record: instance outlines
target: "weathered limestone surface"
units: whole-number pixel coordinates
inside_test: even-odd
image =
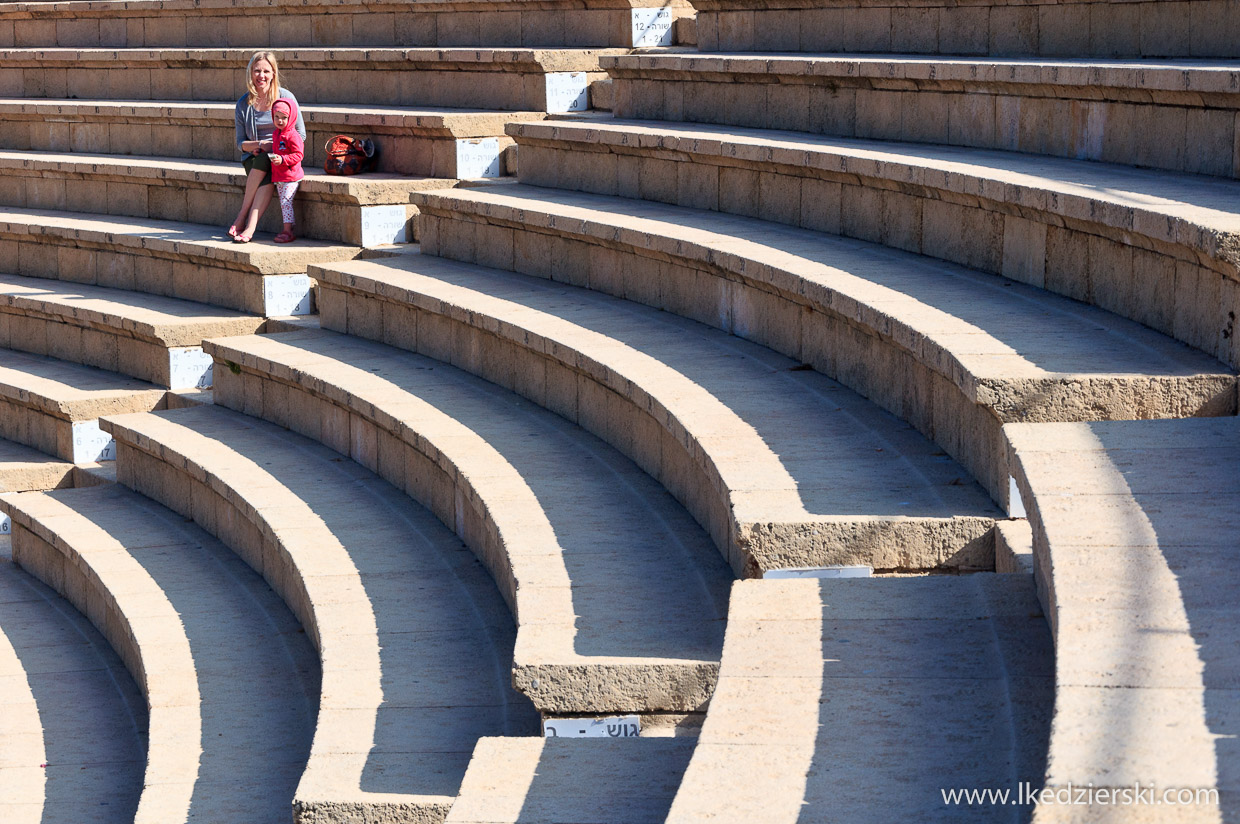
[[[1032,524],[1036,581],[1055,635],[1057,689],[1047,777],[1047,786],[1132,787],[1136,782],[1159,789],[1217,789],[1223,802],[1179,806],[1175,818],[1158,818],[1159,808],[1136,809],[1128,821],[1220,822],[1240,801],[1240,761],[1236,733],[1240,730],[1236,599],[1229,572],[1237,558],[1236,532],[1240,521],[1240,489],[1235,468],[1240,456],[1240,425],[1233,417],[1211,420],[1008,425],[1004,430],[1013,452],[1013,467]],[[1117,821],[1116,813],[1098,807],[1080,812],[1093,821]],[[1035,822],[1066,822],[1065,811],[1040,810]]]
[[[73,465],[12,441],[0,439],[0,492],[16,492],[53,489],[65,486],[73,486]]]
[[[992,567],[988,534],[998,512],[960,467],[904,424],[816,372],[798,369],[798,363],[693,321],[580,288],[420,255],[315,268],[323,326],[442,359],[512,390],[584,427],[630,457],[679,499],[709,532],[736,575],[748,577],[779,567],[863,564],[879,568]]]
[[[217,360],[216,402],[295,430],[353,458],[423,504],[467,544],[491,572],[518,623],[512,681],[544,714],[683,711],[699,710],[709,696],[715,678],[729,572],[703,532],[659,485],[622,456],[562,419],[444,363],[378,344],[324,331],[310,331],[209,341],[205,347]]]
[[[116,372],[165,387],[171,387],[174,378],[171,349],[200,346],[204,338],[255,333],[264,327],[264,318],[196,303],[115,289],[12,275],[0,275],[0,347],[15,349]]]
[[[0,150],[103,153],[114,155],[156,155],[168,158],[237,161],[234,126],[234,104],[203,101],[132,101],[0,98]],[[512,140],[504,135],[505,123],[543,119],[545,112],[500,112],[451,108],[433,109],[367,105],[307,106],[301,109],[307,130],[305,168],[321,168],[325,157],[324,145],[334,134],[361,132],[376,139],[382,147],[376,172],[445,178],[458,178],[455,140],[494,137],[504,149]],[[370,174],[359,183],[382,176]]]
[[[631,10],[667,8],[674,20],[694,13],[687,0],[377,0],[312,0],[308,2],[260,2],[256,0],[131,0],[123,2],[0,3],[0,47],[231,47],[522,46],[579,47],[634,46]]]
[[[186,160],[164,157],[128,157],[105,154],[0,151],[0,206],[170,220],[225,228],[235,220],[247,174],[239,162]],[[372,173],[351,177],[330,176],[309,166],[296,194],[296,226],[301,233],[323,242],[320,247],[339,244],[362,245],[364,206],[404,206],[407,221],[417,212],[407,203],[413,191],[453,187],[457,180]],[[283,223],[278,205],[268,209],[259,225],[259,231],[279,232]]]
[[[605,821],[609,824],[662,824],[696,742],[673,738],[645,738],[602,740],[488,738],[480,741],[461,788],[461,793],[445,824],[515,824],[526,821],[538,821],[547,824],[577,824],[584,821]]]
[[[283,246],[265,240],[240,245],[230,241],[224,228],[174,221],[61,211],[55,201],[40,209],[0,208],[0,259],[8,273],[27,277],[46,278],[160,295],[260,314],[265,314],[264,275],[305,274],[308,264],[350,259],[360,254],[360,248],[307,240]]]
[[[526,112],[547,110],[546,75],[551,72],[583,72],[587,81],[606,77],[598,62],[604,55],[626,53],[627,49],[513,49],[301,48],[282,50],[280,57],[282,84],[307,104],[374,104],[380,106],[420,106],[498,109]],[[0,96],[53,99],[234,101],[246,93],[244,68],[252,49],[0,49]]]
[[[90,821],[100,824],[132,824],[142,788],[147,719],[144,699],[118,657],[91,624],[53,591],[12,562],[9,535],[0,536],[0,680],[4,685],[0,749],[0,819],[9,824],[67,824]]]
[[[1236,123],[1240,77],[1233,63],[1218,61],[1131,62],[1055,59],[894,58],[862,55],[790,55],[771,52],[762,54],[630,54],[605,58],[602,63],[614,83],[614,114],[621,117],[793,130],[840,136],[961,145],[1096,160],[1235,177],[1240,172]]]
[[[1051,640],[1029,576],[976,576],[736,582],[733,587],[720,678],[697,745],[666,821],[671,822],[730,821],[799,822],[810,809],[813,821],[885,822],[900,821],[1022,820],[1029,812],[1014,809],[998,819],[993,808],[955,808],[945,804],[939,790],[954,787],[1014,787],[1019,780],[1039,784],[1045,760],[1054,669]]]
[[[1234,414],[1236,399],[1236,376],[1217,361],[1131,322],[1035,288],[864,242],[729,215],[521,185],[417,194],[415,201],[423,212],[423,252],[581,285],[690,317],[775,349],[834,378],[913,424],[969,470],[1000,504],[1006,503],[1008,479],[999,427],[1003,422]]]
[[[1226,326],[1226,315],[1209,313],[1227,302],[1240,278],[1240,186],[1234,182],[1110,165],[970,149],[818,137],[805,134],[743,128],[591,119],[587,121],[513,125],[508,129],[521,145],[521,181],[532,185],[651,200],[745,215],[878,242],[1000,274],[1097,305],[1182,339],[1197,337],[1185,327],[1189,319],[1208,319],[1215,339]],[[1175,305],[1179,292],[1193,293],[1203,277],[1211,305]],[[1209,351],[1219,346],[1213,337],[1193,344]]]
[[[440,821],[451,804],[476,740],[483,735],[523,735],[536,729],[532,709],[508,686],[513,636],[512,621],[488,575],[459,541],[398,490],[338,454],[278,427],[213,405],[156,414],[113,416],[102,423],[118,440],[118,481],[162,503],[218,537],[266,580],[298,618],[319,655],[322,679],[313,746],[293,799],[294,821],[389,820]]]
[[[0,349],[0,438],[4,438],[67,461],[74,460],[74,443],[73,423],[91,421],[108,414],[164,409],[166,391],[150,384],[98,369],[8,349]]]
[[[1199,2],[1079,2],[1075,0],[1008,0],[963,4],[932,0],[900,5],[885,0],[700,0],[694,3],[699,47],[709,51],[761,51],[872,52],[1119,57],[1238,57],[1237,41],[1240,31],[1234,5],[1224,0],[1203,0]]]
[[[0,507],[14,519],[13,558],[84,613],[117,652],[146,697],[150,717],[144,786],[133,822],[154,824],[202,817],[225,823],[285,818],[309,751],[314,724],[319,675],[312,649],[290,613],[261,578],[221,544],[158,505],[116,485],[90,489],[3,496]]]

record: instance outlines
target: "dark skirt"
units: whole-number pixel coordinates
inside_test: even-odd
[[[264,171],[264,175],[261,185],[267,185],[272,183],[271,161],[269,154],[264,152],[257,155],[250,154],[243,159],[242,164],[248,174],[251,170],[256,168]]]

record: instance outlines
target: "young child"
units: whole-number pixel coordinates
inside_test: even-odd
[[[275,129],[272,136],[271,175],[279,198],[284,230],[273,239],[277,243],[289,243],[295,241],[294,224],[293,197],[304,174],[301,163],[304,155],[304,142],[293,126],[298,120],[297,104],[292,100],[282,97],[273,103],[271,112]]]

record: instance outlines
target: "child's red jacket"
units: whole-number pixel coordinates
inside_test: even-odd
[[[304,156],[304,142],[294,127],[298,117],[298,107],[294,101],[286,98],[280,98],[273,104],[273,108],[286,106],[290,109],[288,123],[283,130],[277,128],[272,136],[273,153],[279,155],[282,162],[271,166],[273,182],[290,182],[302,179],[305,175],[301,163]]]

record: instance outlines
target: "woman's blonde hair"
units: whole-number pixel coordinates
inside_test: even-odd
[[[248,63],[246,73],[246,83],[249,94],[247,102],[251,106],[255,106],[261,102],[268,111],[280,94],[279,73],[278,63],[274,53],[267,51],[254,52]],[[266,94],[260,99],[259,94],[254,85],[252,72],[255,64],[261,60],[268,62],[272,69],[273,77]]]

